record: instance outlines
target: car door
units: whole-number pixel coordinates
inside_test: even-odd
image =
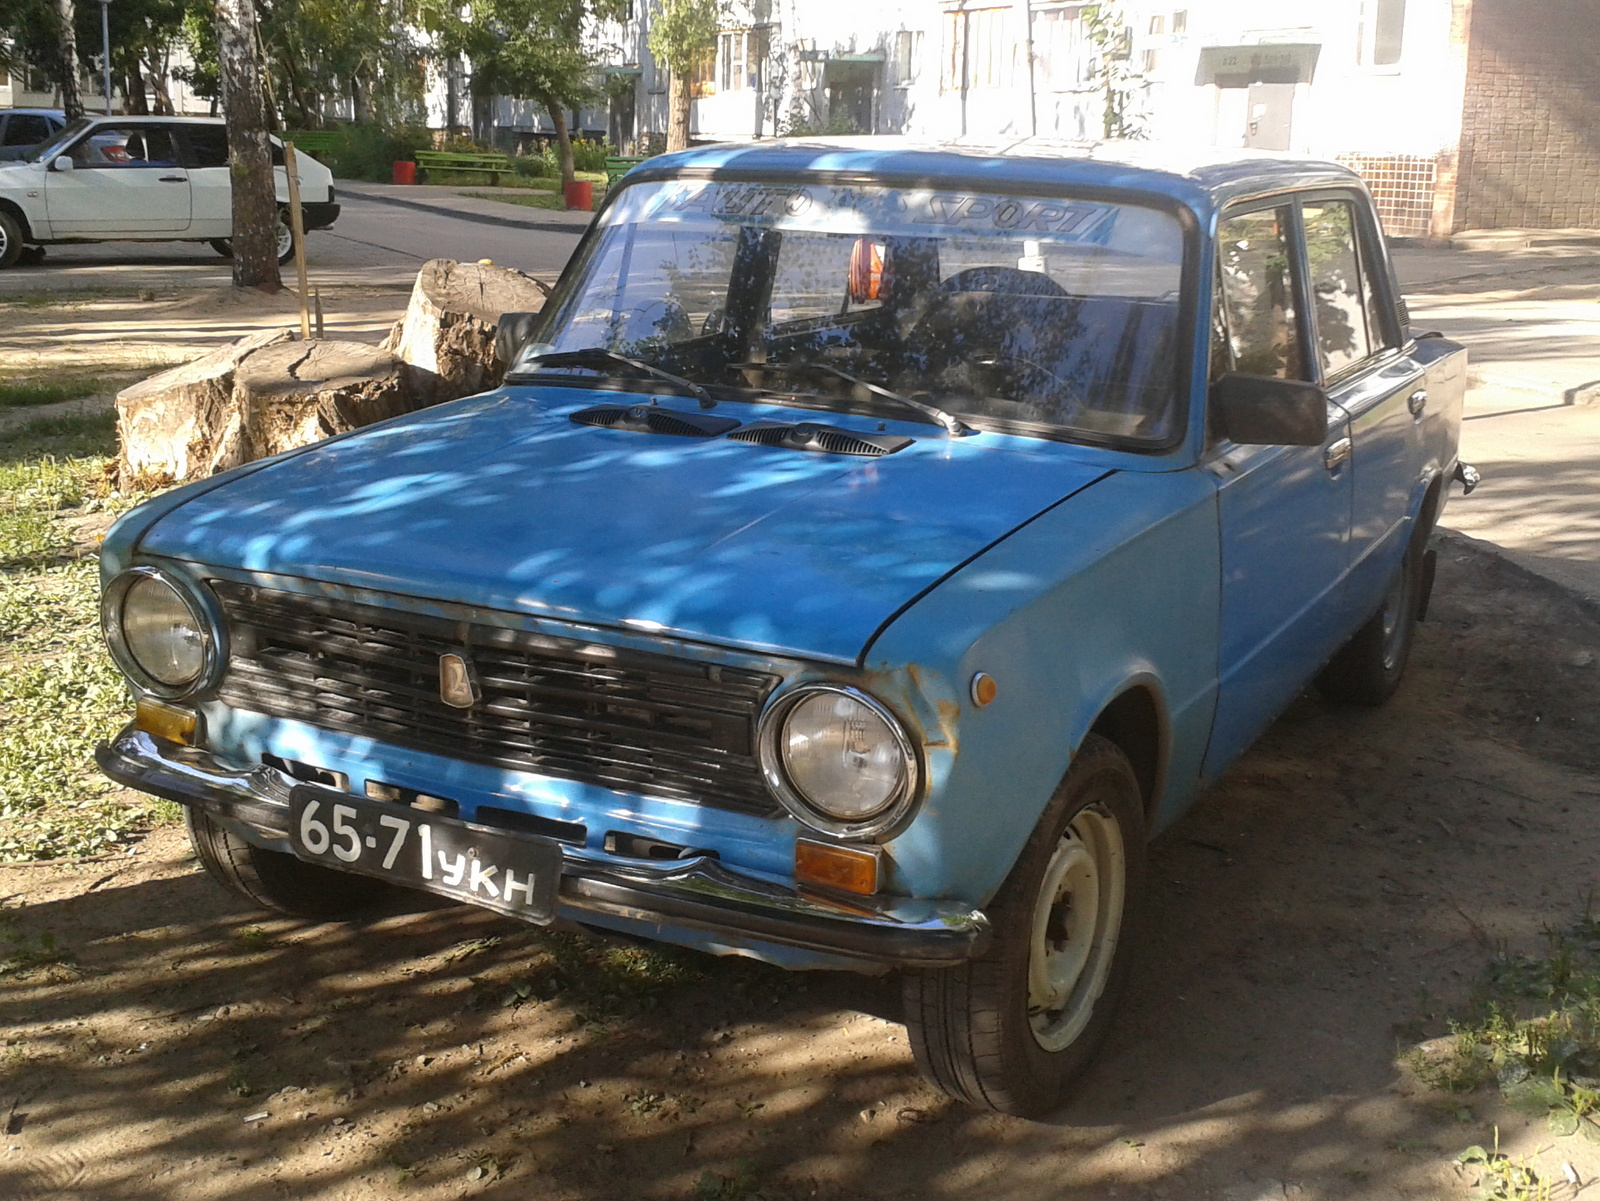
[[[186,159],[191,183],[191,233],[198,237],[226,238],[231,234],[231,180],[229,172],[229,150],[225,125],[187,124],[179,127],[179,136],[187,151]]]
[[[1357,624],[1376,611],[1405,551],[1409,511],[1419,483],[1426,396],[1423,367],[1400,350],[1401,337],[1387,293],[1387,279],[1368,202],[1350,192],[1303,196],[1301,206],[1319,363],[1327,390],[1349,415],[1353,479],[1350,576],[1346,592],[1346,627]]]
[[[102,123],[92,127],[65,152],[74,166],[69,170],[49,169],[46,174],[45,195],[48,220],[55,235],[90,234],[106,237],[185,232],[190,224],[190,182],[169,125]]]
[[[1217,775],[1278,715],[1337,645],[1348,546],[1352,491],[1347,418],[1339,405],[1329,402],[1327,439],[1319,446],[1237,445],[1217,431],[1207,465],[1217,482],[1222,571],[1217,708],[1205,771]],[[1227,371],[1316,382],[1317,376],[1306,309],[1298,208],[1292,201],[1280,201],[1244,211],[1228,211],[1218,225],[1211,372],[1213,380]]]

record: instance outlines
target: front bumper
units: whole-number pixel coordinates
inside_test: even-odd
[[[979,955],[990,942],[990,926],[983,912],[954,902],[862,899],[873,910],[849,911],[732,871],[709,857],[666,863],[597,855],[565,846],[557,913],[571,920],[604,919],[706,932],[821,953],[877,967],[947,967]],[[252,843],[287,853],[291,778],[266,765],[234,767],[203,751],[157,740],[130,727],[95,751],[99,766],[110,778],[129,787],[199,809],[234,824]]]
[[[328,228],[334,224],[341,212],[341,204],[331,202],[302,202],[303,228],[310,231]]]

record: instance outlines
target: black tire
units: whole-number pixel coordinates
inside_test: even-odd
[[[20,222],[8,212],[0,210],[0,269],[8,268],[14,265],[24,250],[23,233]]]
[[[1141,791],[1128,759],[1114,743],[1088,734],[1019,859],[988,911],[996,938],[985,956],[955,968],[909,971],[904,978],[904,1016],[918,1066],[931,1083],[959,1101],[1016,1116],[1035,1117],[1057,1110],[1104,1038],[1125,982],[1145,883],[1145,831]],[[1085,824],[1104,832],[1112,826],[1120,837],[1120,853],[1105,860],[1122,871],[1119,921],[1105,938],[1100,932],[1100,912],[1113,872],[1095,876],[1095,936],[1061,1010],[1030,1014],[1035,914],[1041,892]],[[1044,923],[1059,923],[1060,947],[1070,945],[1070,902],[1063,909],[1057,887]],[[1049,1028],[1050,1012],[1063,1015],[1055,1029]],[[1048,1048],[1046,1038],[1065,1039],[1060,1047]],[[1036,1034],[1035,1017],[1047,1028]]]
[[[372,902],[386,891],[382,882],[305,863],[290,854],[261,849],[236,836],[197,808],[186,807],[186,823],[191,843],[201,863],[218,883],[254,905],[294,916],[323,919],[344,916]]]
[[[17,260],[17,266],[38,266],[44,263],[46,256],[46,248],[41,245],[25,246]]]
[[[221,256],[230,260],[234,257],[230,239],[211,239],[209,244]],[[278,261],[280,265],[288,263],[293,257],[293,244],[291,239],[288,244],[288,249],[278,254]],[[280,214],[278,225],[280,239],[284,231],[288,229],[286,216]]]
[[[1376,613],[1352,637],[1319,674],[1315,682],[1321,695],[1334,702],[1372,707],[1380,706],[1391,698],[1402,680],[1414,641],[1416,625],[1424,603],[1426,546],[1432,522],[1425,522],[1416,531]]]

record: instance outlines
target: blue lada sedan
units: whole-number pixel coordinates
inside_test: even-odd
[[[99,752],[111,778],[184,804],[198,857],[221,883],[259,905],[297,915],[339,915],[388,880],[540,923],[560,921],[802,968],[901,973],[911,1042],[926,1076],[959,1099],[1014,1114],[1052,1110],[1106,1031],[1135,939],[1147,844],[1310,683],[1335,701],[1381,704],[1398,686],[1433,577],[1428,541],[1452,477],[1473,481],[1456,456],[1467,356],[1456,344],[1409,330],[1371,200],[1357,176],[1335,165],[1258,157],[1196,163],[1146,150],[921,147],[881,139],[708,148],[648,160],[611,193],[542,313],[502,319],[506,385],[173,490],[121,519],[103,549],[105,636],[137,699],[134,722]]]

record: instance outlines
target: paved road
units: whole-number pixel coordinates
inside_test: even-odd
[[[503,227],[346,196],[339,221],[333,230],[313,232],[307,236],[308,266],[313,283],[397,287],[409,287],[419,263],[437,256],[469,261],[484,258],[543,277],[553,277],[565,263],[577,241],[577,234]],[[0,271],[0,297],[44,291],[170,289],[218,286],[229,282],[231,266],[204,243],[118,243],[50,247],[45,265]],[[506,212],[516,217],[538,211],[505,205]],[[284,270],[287,278],[292,276],[292,264]]]

